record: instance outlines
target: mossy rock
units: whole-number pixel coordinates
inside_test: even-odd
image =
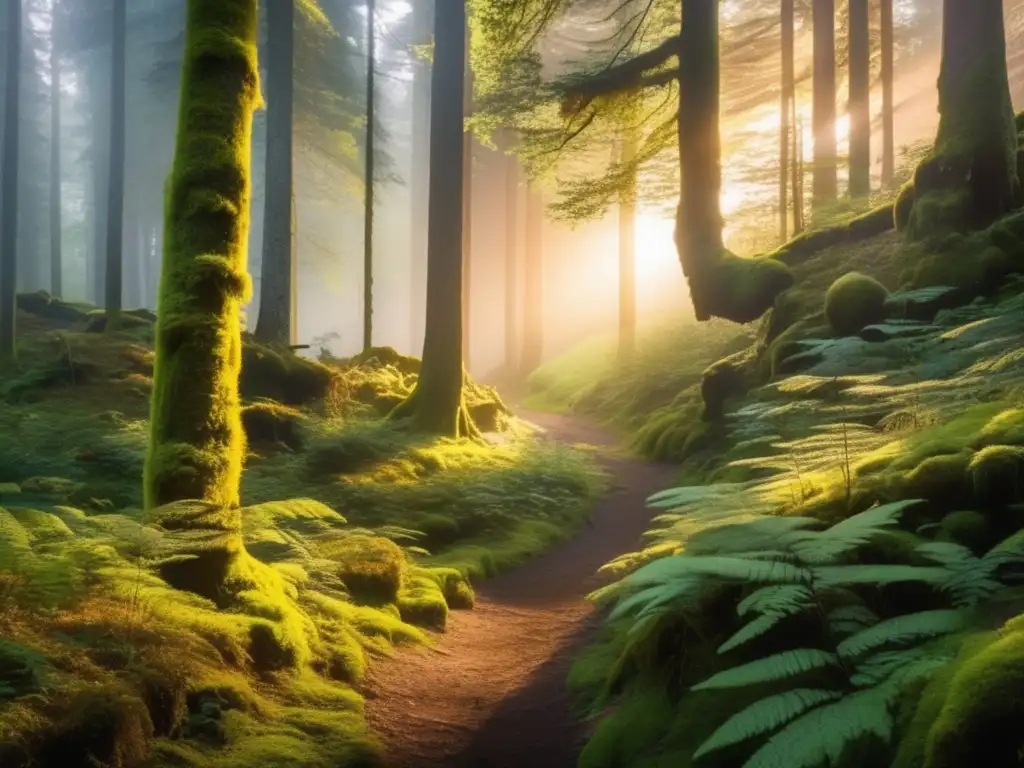
[[[848,336],[857,334],[866,326],[878,323],[886,318],[886,303],[889,297],[888,291],[880,282],[869,276],[856,272],[849,272],[833,282],[825,296],[824,312],[826,320],[834,333],[839,336]]]
[[[22,311],[39,317],[64,323],[69,325],[87,322],[90,312],[95,308],[90,305],[66,302],[49,294],[45,290],[29,293],[17,294],[17,308]]]
[[[395,602],[404,583],[405,557],[399,546],[389,539],[358,534],[346,537],[330,548],[329,557],[337,563],[337,572],[341,581],[357,601],[374,604]]]
[[[52,702],[56,711],[50,727],[41,735],[40,744],[34,755],[38,765],[66,768],[94,768],[98,766],[139,766],[148,753],[154,729],[145,703],[137,697],[119,689],[96,686],[68,693]]]
[[[49,496],[66,499],[81,489],[83,484],[66,478],[54,477],[37,477],[28,478],[20,483],[22,492],[30,494]]]
[[[752,358],[747,352],[740,352],[716,363],[703,372],[701,387],[701,395],[704,405],[702,417],[705,421],[721,421],[725,414],[725,405],[728,400],[741,398],[748,392],[752,385],[750,378]]]
[[[941,504],[956,505],[970,500],[972,493],[972,476],[969,470],[972,460],[972,455],[968,450],[959,453],[933,456],[926,458],[905,476],[903,482],[906,498],[920,498]]]
[[[691,289],[702,294],[696,304],[706,307],[710,315],[741,324],[752,322],[758,319],[774,306],[777,297],[793,285],[794,277],[789,268],[780,261],[770,258],[747,259],[725,252],[709,270],[706,277]]]
[[[994,445],[982,449],[971,460],[969,468],[977,500],[986,506],[1003,507],[1016,503],[1024,499],[1024,446]]]
[[[419,373],[421,365],[420,359],[410,356],[402,355],[389,345],[380,347],[372,347],[344,361],[346,364],[358,366],[368,365],[385,366],[391,366],[406,375]]]
[[[909,225],[915,201],[915,189],[912,181],[909,181],[900,188],[893,210],[893,214],[895,227],[898,232],[902,232],[906,231]]]
[[[152,327],[156,321],[156,315],[149,310],[142,309],[126,310],[120,314],[118,331],[130,331],[135,329]],[[108,317],[106,310],[95,310],[89,313],[89,318],[84,330],[88,333],[97,333],[106,332]]]
[[[299,410],[271,401],[262,401],[245,406],[241,412],[242,423],[250,445],[283,445],[294,451],[300,451],[304,445],[303,424],[306,418]]]
[[[1024,632],[1015,631],[991,644],[966,660],[953,677],[941,709],[928,734],[925,751],[923,768],[964,768],[975,765],[996,766],[1018,766],[1024,745],[1024,733],[1019,726],[1024,719],[1024,698],[1019,694],[1024,687]]]
[[[941,522],[940,527],[944,538],[963,545],[977,552],[984,551],[992,542],[992,528],[986,516],[975,510],[957,510],[946,515]]]
[[[27,695],[41,691],[51,668],[46,658],[35,650],[9,640],[0,637],[0,701]]]
[[[243,343],[243,356],[239,387],[240,395],[249,400],[267,399],[292,406],[300,406],[322,400],[328,395],[335,374],[331,369],[317,361],[301,357],[288,349],[279,349],[247,340]]]
[[[249,638],[249,654],[254,668],[259,672],[267,672],[285,669],[295,666],[297,659],[295,649],[283,640],[277,627],[269,622],[256,622],[250,627]]]

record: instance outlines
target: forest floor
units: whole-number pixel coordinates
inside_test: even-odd
[[[594,606],[585,596],[602,583],[597,571],[603,564],[637,545],[652,516],[645,503],[649,495],[671,484],[677,468],[627,457],[617,450],[618,438],[575,418],[553,414],[521,413],[522,417],[544,429],[547,437],[560,443],[592,445],[601,450],[599,462],[610,475],[613,487],[597,503],[589,523],[577,537],[544,555],[479,586],[475,609],[454,613],[436,646],[400,651],[394,658],[372,667],[364,689],[368,722],[385,744],[389,768],[413,768],[417,766],[566,768],[574,765],[587,734],[575,711],[565,682],[573,659],[594,637],[600,623]]]

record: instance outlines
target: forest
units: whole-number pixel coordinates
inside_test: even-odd
[[[961,768],[1024,765],[1024,155],[1024,0],[1,0],[0,42],[0,768]]]

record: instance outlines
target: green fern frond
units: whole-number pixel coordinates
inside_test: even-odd
[[[635,611],[648,610],[655,606],[661,605],[688,597],[701,586],[701,579],[694,577],[684,577],[651,586],[631,594],[619,601],[609,615],[609,621],[614,621]]]
[[[884,620],[842,641],[837,647],[837,653],[844,658],[853,658],[890,644],[900,644],[955,632],[965,627],[966,617],[963,611],[952,609],[939,609],[898,616]]]
[[[794,720],[772,737],[743,764],[742,768],[816,768],[823,764],[836,765],[848,744],[871,733],[887,743],[891,740],[894,723],[890,710],[893,701],[899,693],[899,687],[884,685],[855,693],[838,700],[813,709]]]
[[[802,648],[783,652],[747,663],[718,673],[694,686],[690,690],[703,690],[739,687],[789,678],[814,670],[839,665],[839,659],[835,654],[817,649]]]
[[[688,543],[688,550],[694,554],[736,554],[761,550],[774,551],[785,548],[804,530],[821,524],[813,518],[768,515],[739,523],[723,525],[710,530],[702,531],[695,541]]]
[[[948,570],[940,567],[901,565],[842,565],[838,566],[823,566],[813,569],[815,588],[822,589],[838,586],[861,585],[872,585],[877,586],[905,582],[917,582],[938,585],[942,584],[948,577]]]
[[[865,606],[857,604],[838,606],[827,614],[826,621],[830,632],[839,636],[847,636],[861,631],[865,628],[874,624],[880,620],[878,616]]]
[[[919,504],[922,500],[906,500],[873,507],[848,518],[813,536],[808,536],[794,543],[793,550],[803,562],[814,565],[830,563],[896,525],[903,511],[909,507]]]
[[[931,649],[920,646],[915,646],[907,649],[896,651],[886,651],[869,656],[857,664],[855,673],[851,675],[850,682],[861,689],[878,685],[891,677],[896,673],[905,668],[935,655]]]
[[[628,577],[627,581],[634,586],[650,585],[689,575],[701,575],[751,583],[789,583],[793,584],[810,583],[811,571],[782,562],[765,561],[723,556],[690,556],[685,554],[663,558],[648,564]]]
[[[792,610],[795,612],[808,606],[813,597],[812,593],[807,587],[800,585],[783,584],[763,587],[753,592],[741,601],[737,607],[737,615],[742,616],[753,611],[761,613]]]
[[[717,653],[723,654],[745,643],[762,636],[784,619],[793,614],[773,611],[761,615],[746,624],[717,649]]]
[[[694,753],[693,758],[697,759],[710,752],[740,743],[754,737],[777,729],[813,708],[830,701],[834,701],[842,697],[842,692],[827,690],[801,688],[768,697],[745,708],[730,718],[713,733]]]

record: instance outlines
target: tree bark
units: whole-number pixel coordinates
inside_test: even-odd
[[[463,140],[463,160],[462,171],[463,175],[462,250],[463,265],[462,296],[462,314],[463,352],[466,369],[471,365],[472,249],[473,172],[474,143],[472,132],[464,129]],[[464,86],[465,90],[464,103],[464,114],[466,118],[472,117],[474,84],[470,58],[470,29],[467,15],[465,33],[466,38],[465,53]]]
[[[267,5],[267,98],[266,183],[264,210],[259,312],[254,337],[265,343],[286,346],[291,342],[292,252],[292,220],[291,199],[293,184],[293,82],[294,0],[268,0]]]
[[[849,0],[849,189],[850,196],[856,198],[869,196],[870,192],[871,157],[870,152],[871,119],[870,110],[870,62],[869,7],[868,0]]]
[[[779,180],[780,200],[779,220],[780,228],[780,241],[785,242],[788,238],[789,197],[788,192],[788,178],[790,174],[790,163],[789,152],[791,137],[791,110],[795,97],[794,61],[795,57],[795,17],[794,0],[781,0],[780,24],[781,28],[781,66],[782,74],[780,116],[780,176]]]
[[[524,268],[523,335],[523,347],[520,359],[520,374],[523,378],[527,377],[540,365],[543,355],[543,339],[544,321],[543,298],[544,246],[543,240],[544,200],[540,190],[530,183],[527,192],[525,229],[526,233]]]
[[[512,381],[517,377],[518,338],[518,211],[519,189],[519,170],[516,155],[510,153],[505,160],[505,279],[504,292],[505,368],[506,372]],[[510,151],[514,140],[510,135],[509,142]]]
[[[375,107],[375,21],[376,15],[375,0],[367,0],[367,58],[366,87],[367,91],[366,114],[367,121],[365,141],[364,196],[364,284],[363,297],[364,307],[363,330],[363,352],[368,351],[372,346],[373,302],[373,245],[374,223],[374,127],[376,118]]]
[[[636,231],[636,170],[631,173],[629,183],[619,193],[618,217],[619,251],[619,313],[618,336],[618,358],[624,361],[630,359],[635,352],[637,311],[636,302],[636,255],[635,251]],[[621,144],[620,164],[632,164],[636,158],[637,143],[634,135],[628,134],[623,137]]]
[[[61,150],[61,74],[59,52],[59,0],[54,0],[51,22],[50,76],[51,82],[50,159],[50,177],[49,181],[50,197],[50,294],[59,297],[63,295],[62,230]]]
[[[7,43],[2,180],[3,189],[2,210],[0,214],[0,313],[0,360],[10,360],[16,354],[15,338],[18,200],[19,185],[18,181],[19,147],[22,28],[21,0],[7,0]]]
[[[881,181],[884,188],[892,184],[895,171],[894,108],[894,33],[893,0],[880,0],[881,19],[880,24],[882,107],[882,137],[883,143]]]
[[[106,331],[115,331],[119,326],[122,307],[123,279],[123,238],[126,131],[126,34],[127,0],[114,0],[113,13],[111,83],[111,102],[108,191],[105,278],[105,306],[107,314]]]
[[[909,229],[911,237],[930,238],[952,231],[963,232],[984,228],[1015,207],[1020,188],[1017,170],[1017,137],[1008,81],[1005,34],[1002,2],[978,2],[974,0],[944,0],[942,55],[938,85],[940,119],[934,149],[915,171]]]
[[[431,64],[415,56],[412,63],[413,76],[412,87],[412,124],[410,188],[410,329],[411,349],[413,353],[422,353],[426,310],[427,219],[429,175],[430,116],[431,102]],[[412,6],[412,27],[415,35],[414,44],[423,44],[429,41],[431,34],[433,6],[432,0],[417,0]]]
[[[826,206],[837,198],[838,191],[837,172],[836,101],[835,0],[813,0],[813,119],[814,153],[812,200],[815,208]]]
[[[464,371],[462,342],[463,220],[463,170],[464,152],[463,133],[466,6],[463,0],[436,0],[434,22],[435,43],[431,87],[430,155],[427,294],[426,323],[421,371],[414,392],[392,412],[392,418],[408,420],[415,430],[452,437],[476,435],[475,428],[463,404]]]

